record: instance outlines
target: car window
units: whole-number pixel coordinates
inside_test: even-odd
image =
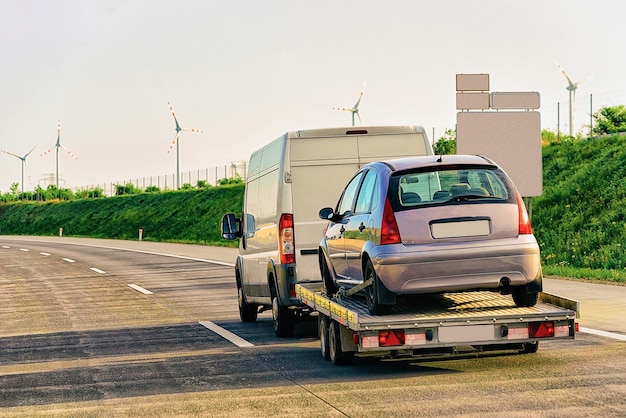
[[[378,189],[375,187],[376,183],[376,174],[373,170],[369,170],[366,174],[360,189],[356,202],[355,213],[370,213],[373,209],[372,204],[378,200]]]
[[[350,215],[353,213],[354,204],[356,195],[362,178],[364,173],[360,171],[348,184],[345,189],[338,205],[337,213],[343,216]]]
[[[389,198],[396,211],[408,208],[433,205],[496,202],[515,202],[514,188],[504,173],[495,167],[470,166],[466,168],[444,168],[430,171],[410,172],[397,173],[390,178]]]

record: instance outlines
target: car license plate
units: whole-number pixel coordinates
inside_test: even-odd
[[[480,236],[486,236],[490,234],[490,223],[488,219],[482,219],[478,220],[457,221],[443,222],[437,222],[431,223],[431,234],[434,239]]]

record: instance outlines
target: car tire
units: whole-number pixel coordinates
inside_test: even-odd
[[[242,287],[238,283],[238,303],[240,318],[242,322],[256,322],[258,315],[258,309],[256,305],[248,304],[245,298]]]
[[[294,312],[286,307],[280,305],[277,291],[274,291],[272,295],[272,314],[274,326],[274,330],[277,337],[292,337],[295,330],[295,316]]]
[[[335,365],[342,365],[351,363],[354,357],[354,352],[345,352],[342,350],[340,325],[335,321],[330,321],[330,325],[328,331],[329,336],[328,340],[329,344],[329,355],[331,362]]]
[[[514,288],[512,292],[512,297],[515,304],[519,307],[531,307],[537,304],[539,294],[537,292],[527,293],[527,286],[520,286]]]
[[[392,305],[381,304],[379,298],[379,288],[381,285],[380,281],[372,265],[371,261],[368,260],[365,272],[365,279],[367,280],[372,279],[373,284],[365,289],[367,307],[370,314],[373,315],[385,315],[391,312]]]
[[[337,286],[336,286],[332,277],[328,266],[325,261],[326,260],[320,259],[320,268],[323,279],[323,282],[326,293],[329,296],[334,295],[338,290]]]

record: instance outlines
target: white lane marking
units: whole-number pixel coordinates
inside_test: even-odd
[[[5,249],[9,249],[12,247],[4,245],[1,247]]]
[[[75,261],[75,260],[67,258],[62,258],[62,260],[67,262],[70,263],[74,263]]]
[[[580,332],[591,334],[608,338],[616,339],[622,341],[626,341],[626,335],[615,333],[598,330],[588,328],[584,327],[579,327]]]
[[[25,252],[29,252],[30,250],[29,249],[21,248],[18,250]]]
[[[44,252],[40,252],[40,255],[46,256],[50,256],[52,254]]]
[[[210,330],[216,333],[239,347],[254,347],[254,345],[246,340],[231,332],[225,329],[210,321],[203,321],[199,324]]]
[[[89,269],[97,273],[101,274],[105,274],[106,272],[97,268],[93,267]]]
[[[128,286],[137,291],[146,295],[151,295],[154,293],[137,285],[133,284],[128,284]]]

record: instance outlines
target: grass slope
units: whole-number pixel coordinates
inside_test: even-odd
[[[143,229],[143,236],[145,240],[196,243],[201,243],[213,245],[234,245],[235,243],[222,240],[220,228],[221,215],[228,212],[241,213],[243,193],[243,184],[198,190],[184,190],[173,192],[140,194],[97,199],[85,199],[63,202],[39,203],[28,202],[0,205],[0,233],[12,235],[57,235],[62,227],[64,235],[120,239],[137,239],[139,228]]]
[[[626,150],[623,138],[612,136],[594,140],[547,145],[543,149],[543,162],[544,184],[543,195],[532,200],[532,219],[533,229],[541,247],[543,263],[547,271],[553,274],[596,277],[612,281],[626,281],[626,255],[622,247],[626,242]]]

